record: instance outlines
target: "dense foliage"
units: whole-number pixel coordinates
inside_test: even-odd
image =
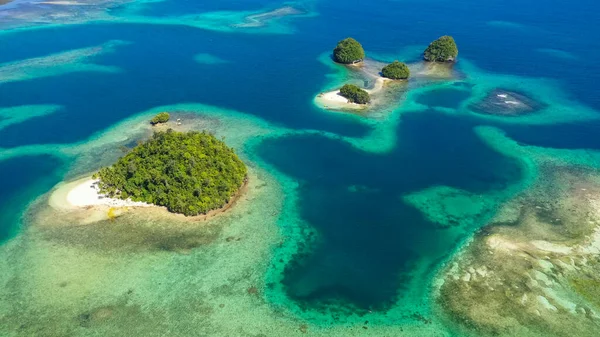
[[[334,61],[345,64],[350,64],[358,61],[362,61],[365,57],[365,53],[363,47],[359,42],[352,38],[346,38],[346,39],[339,41],[333,52]]]
[[[443,62],[454,61],[458,54],[458,50],[454,39],[450,36],[443,36],[438,39],[432,42],[427,48],[424,53],[424,58],[428,61],[439,62]]]
[[[151,119],[151,124],[155,125],[156,124],[169,122],[168,121],[171,115],[167,112],[162,112],[158,114]]]
[[[197,132],[180,133],[170,129],[165,132],[156,132],[148,142],[140,144],[110,167],[102,168],[94,177],[100,179],[99,186],[101,192],[109,196],[146,202],[167,207],[170,211],[187,215],[198,215],[225,206],[244,183],[247,171],[245,165],[230,148],[210,134]]]
[[[340,90],[340,94],[351,102],[361,104],[367,104],[370,100],[369,93],[355,85],[351,84],[345,84]]]
[[[394,62],[383,67],[382,71],[382,75],[387,78],[399,80],[397,79],[407,79],[410,75],[410,70],[406,64],[398,61],[394,61]]]

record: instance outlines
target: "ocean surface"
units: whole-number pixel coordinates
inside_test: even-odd
[[[78,157],[51,154],[54,147],[82,145],[127,119],[158,106],[197,103],[240,112],[277,128],[301,132],[267,138],[247,147],[250,157],[276,176],[281,175],[296,183],[291,201],[300,221],[319,237],[302,251],[285,258],[281,276],[265,297],[275,305],[297,308],[291,311],[311,324],[333,317],[342,323],[345,315],[385,312],[398,305],[426,313],[429,283],[438,268],[495,213],[498,203],[511,197],[527,177],[517,159],[492,147],[473,130],[479,126],[494,126],[521,145],[566,149],[600,149],[600,100],[598,85],[600,81],[600,25],[596,24],[600,2],[585,0],[574,3],[555,0],[426,1],[390,0],[366,2],[330,0],[285,3],[278,1],[168,0],[140,5],[134,17],[152,17],[157,21],[94,21],[0,30],[0,109],[37,105],[58,106],[57,111],[7,123],[13,113],[0,114],[0,153],[16,149],[17,155],[0,155],[0,242],[10,243],[28,226],[25,215],[30,204],[68,176]],[[321,56],[329,52],[339,40],[351,36],[360,41],[370,57],[383,61],[420,62],[418,51],[438,37],[445,34],[454,36],[460,52],[455,71],[470,83],[456,88],[437,81],[430,90],[415,91],[411,111],[399,114],[399,122],[390,129],[394,136],[390,144],[366,151],[343,140],[365,138],[386,119],[323,111],[312,102],[315,95],[331,86],[331,65],[324,64]],[[479,85],[503,88],[515,84],[521,92],[556,108],[557,118],[531,123],[490,118],[461,113]],[[441,185],[472,195],[495,196],[474,219],[442,227],[405,198]],[[280,17],[268,28],[208,28],[176,23],[162,24],[159,19],[208,12],[268,11],[289,5],[311,15]],[[68,65],[61,68],[60,62],[18,62],[92,47],[89,58],[66,57]],[[133,15],[125,4],[106,11],[113,14]],[[43,64],[23,76],[17,68]],[[580,119],[579,108],[585,109],[587,117]],[[106,43],[124,40],[115,47]],[[388,110],[403,109],[401,103]]]

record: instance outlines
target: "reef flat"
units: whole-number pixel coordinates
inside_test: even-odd
[[[480,102],[473,104],[470,108],[475,111],[484,114],[507,116],[516,116],[533,113],[537,112],[545,107],[545,105],[530,98],[525,95],[515,92],[500,89],[496,89],[492,91]]]
[[[437,303],[449,319],[462,325],[462,334],[481,336],[537,336],[544,335],[559,336],[574,333],[578,336],[596,336],[600,319],[597,313],[599,309],[594,287],[598,284],[599,220],[600,173],[594,161],[568,162],[575,154],[568,151],[558,151],[547,153],[544,149],[524,147],[520,151],[536,165],[536,178],[531,182],[531,186],[500,207],[497,213],[449,263],[439,277]]]

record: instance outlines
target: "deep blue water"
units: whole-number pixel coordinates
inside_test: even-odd
[[[37,156],[35,157],[23,157],[0,161],[0,176],[4,177],[2,183],[2,193],[0,193],[0,240],[13,235],[20,217],[21,213],[32,199],[45,192],[55,184],[60,181],[59,172],[61,162],[50,156]]]
[[[470,92],[463,90],[449,88],[447,89],[440,89],[431,91],[418,96],[415,102],[425,105],[429,107],[440,107],[457,109],[464,101],[470,97]]]
[[[300,181],[300,207],[302,217],[315,226],[322,239],[316,251],[293,262],[302,267],[289,269],[286,278],[290,296],[318,304],[340,296],[365,309],[382,307],[397,297],[398,279],[408,279],[416,258],[428,251],[432,260],[441,258],[440,252],[450,252],[455,242],[451,241],[446,230],[440,229],[422,217],[419,211],[401,201],[402,195],[438,185],[445,185],[477,193],[482,193],[505,188],[507,184],[518,180],[522,174],[515,160],[503,157],[486,146],[472,131],[473,124],[467,120],[452,118],[429,112],[406,114],[399,128],[398,146],[391,154],[377,155],[364,153],[346,144],[319,136],[299,136],[264,142],[258,153],[283,172]],[[305,282],[315,283],[315,275],[319,275],[321,286],[307,293]],[[306,282],[306,274],[314,276]],[[302,295],[298,295],[296,289],[301,289]]]
[[[310,128],[351,136],[363,136],[370,130],[362,123],[317,111],[310,100],[326,85],[329,69],[316,59],[341,39],[351,35],[361,41],[367,51],[394,56],[406,46],[424,45],[443,34],[452,34],[459,43],[460,57],[468,59],[485,71],[559,80],[569,96],[600,111],[597,83],[600,79],[600,26],[595,24],[600,4],[590,0],[571,3],[557,0],[524,2],[515,0],[465,1],[381,1],[349,5],[346,0],[315,1],[314,8],[320,16],[290,20],[294,34],[272,35],[212,32],[183,26],[168,26],[108,24],[84,25],[0,35],[0,62],[13,61],[71,49],[93,46],[115,39],[133,42],[94,59],[97,63],[122,68],[121,74],[77,73],[0,85],[0,108],[28,104],[58,104],[65,107],[57,114],[36,118],[0,130],[0,148],[31,144],[79,142],[131,115],[159,105],[187,102],[197,102],[242,111],[290,128]],[[301,181],[299,208],[302,216],[322,234],[324,243],[300,262],[297,268],[288,268],[285,281],[290,296],[308,305],[342,299],[364,308],[382,307],[398,295],[398,279],[403,279],[417,257],[415,251],[428,243],[436,254],[454,248],[447,239],[414,209],[400,202],[399,196],[440,183],[478,193],[501,189],[521,178],[517,164],[488,148],[471,132],[476,120],[445,116],[432,112],[404,115],[398,130],[398,148],[386,155],[366,154],[337,141],[318,136],[291,137],[266,142],[259,148],[261,156],[276,168]],[[18,216],[27,202],[50,188],[56,164],[50,159],[37,157],[0,162],[2,176],[19,178],[0,180],[0,238],[6,238],[17,225]],[[530,127],[502,126],[510,137],[527,144],[566,148],[600,148],[600,123],[585,123]],[[144,14],[160,16],[207,10],[247,10],[278,7],[276,1],[191,1],[171,0],[147,6]],[[299,292],[304,275],[319,274],[329,260],[337,267],[327,269],[327,280],[311,291]],[[464,96],[422,98],[430,105],[457,107]],[[196,64],[192,57],[198,53],[209,53],[230,62],[213,65]],[[551,48],[569,52],[575,58],[563,58],[537,50]],[[354,192],[347,188],[353,184],[367,187]],[[488,25],[488,21],[506,21],[510,25]]]

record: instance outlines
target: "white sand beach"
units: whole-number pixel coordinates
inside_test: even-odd
[[[366,109],[369,105],[362,104],[358,104],[349,102],[345,97],[341,96],[340,90],[334,90],[319,94],[315,99],[316,103],[326,109],[341,110],[359,110]],[[392,80],[378,76],[377,76],[374,83],[374,87],[371,89],[363,89],[366,91],[372,96],[377,94],[382,90],[386,82]]]
[[[83,208],[93,206],[126,207],[150,207],[154,205],[142,202],[138,202],[107,197],[101,194],[98,187],[98,180],[91,179],[90,177],[71,182],[62,184],[54,191],[50,197],[49,202],[52,207],[58,209],[68,209]]]
[[[315,102],[319,105],[327,109],[332,109],[337,110],[346,109],[358,110],[365,109],[367,105],[358,104],[349,102],[347,98],[340,95],[340,90],[336,90],[332,91],[326,92],[320,94],[315,98]]]

